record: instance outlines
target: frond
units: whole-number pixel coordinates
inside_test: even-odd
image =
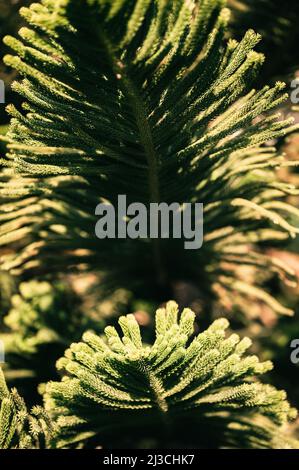
[[[276,169],[287,164],[274,148],[264,145],[294,130],[292,119],[284,120],[268,113],[286,99],[283,83],[253,91],[251,86],[265,57],[253,50],[261,37],[250,29],[240,42],[225,39],[229,17],[224,0],[173,1],[159,0],[118,1],[105,0],[46,0],[20,11],[31,26],[20,30],[18,39],[6,37],[5,41],[18,55],[6,55],[5,62],[20,72],[25,80],[14,83],[14,88],[25,100],[22,112],[9,105],[8,110],[12,117],[8,137],[8,152],[2,162],[5,167],[6,180],[0,184],[0,194],[4,201],[0,208],[1,231],[0,245],[10,249],[2,258],[3,268],[17,274],[32,270],[41,274],[76,269],[99,270],[118,286],[125,287],[154,285],[156,281],[164,286],[187,276],[200,285],[206,299],[218,294],[219,286],[230,295],[252,296],[268,303],[279,313],[292,314],[252,282],[246,283],[237,272],[240,265],[253,266],[257,272],[276,273],[294,282],[295,274],[292,269],[259,252],[259,244],[281,242],[298,234],[297,215],[289,204],[275,204],[289,194],[298,194],[293,186],[279,182],[275,173]],[[116,206],[118,194],[126,194],[128,202],[204,203],[204,246],[195,252],[184,250],[182,240],[98,240],[95,235],[95,206],[104,199]]]
[[[29,413],[24,401],[19,395],[15,388],[10,391],[6,385],[3,373],[0,367],[0,449],[24,449],[33,448],[38,449],[50,444],[51,439],[54,435],[54,431],[49,418],[42,407],[37,406],[32,409],[31,413]]]
[[[255,377],[271,369],[272,364],[268,362],[261,363],[256,356],[244,354],[252,342],[247,338],[241,339],[235,334],[226,337],[225,332],[229,325],[226,319],[218,319],[206,330],[194,336],[194,313],[186,307],[178,318],[178,305],[172,301],[156,311],[156,337],[152,345],[143,344],[140,329],[133,315],[122,316],[119,320],[122,335],[113,327],[106,327],[106,340],[91,333],[84,334],[82,343],[73,343],[56,365],[65,374],[61,382],[51,382],[46,386],[45,407],[58,427],[58,447],[66,447],[85,440],[100,444],[112,433],[119,445],[127,435],[159,439],[163,437],[171,443],[177,431],[181,440],[198,447],[233,447],[266,448],[276,446],[278,442],[286,447],[292,444],[283,440],[281,426],[296,415],[296,411],[289,406],[284,392],[259,382]],[[198,428],[205,431],[198,434]]]
[[[234,37],[242,37],[248,28],[254,26],[255,30],[262,35],[263,39],[259,49],[272,59],[265,64],[262,75],[271,78],[275,76],[288,73],[298,65],[296,62],[296,54],[299,37],[296,19],[299,13],[299,3],[295,0],[288,0],[288,8],[285,8],[284,4],[278,0],[228,0],[228,5],[232,10],[232,15],[231,30]]]

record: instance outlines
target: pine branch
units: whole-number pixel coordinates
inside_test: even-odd
[[[285,75],[290,72],[298,65],[297,58],[297,46],[299,38],[297,24],[297,20],[299,13],[299,3],[295,0],[289,0],[287,9],[279,0],[228,0],[228,5],[232,10],[233,14],[231,28],[234,37],[242,37],[249,27],[254,27],[255,30],[262,35],[263,40],[259,48],[261,52],[265,53],[267,58],[271,58],[266,63],[262,73],[263,77],[267,77],[273,80],[273,76],[280,76]]]
[[[275,149],[264,144],[293,131],[292,119],[284,120],[268,113],[286,99],[282,84],[251,91],[251,84],[257,75],[264,57],[252,50],[261,38],[250,29],[240,42],[225,40],[230,15],[223,0],[174,1],[156,0],[121,1],[87,0],[45,0],[20,11],[31,26],[20,30],[18,39],[6,37],[5,42],[18,54],[6,56],[5,62],[23,74],[24,80],[13,87],[25,100],[22,112],[9,105],[8,110],[12,117],[8,139],[8,151],[2,162],[6,168],[4,181],[0,182],[0,194],[4,201],[0,209],[0,245],[10,249],[2,258],[3,268],[15,274],[32,271],[43,274],[75,269],[98,270],[105,274],[102,281],[126,288],[153,286],[157,279],[169,288],[177,280],[187,277],[201,286],[203,299],[211,299],[221,289],[234,298],[236,294],[257,298],[269,304],[279,314],[292,314],[290,310],[282,306],[256,285],[257,281],[246,283],[239,271],[239,265],[254,266],[256,280],[260,272],[275,273],[293,283],[295,279],[294,271],[267,255],[260,255],[259,244],[280,243],[298,234],[297,215],[289,204],[273,206],[273,201],[281,201],[289,194],[297,194],[296,187],[277,181],[275,170],[288,164]],[[104,199],[116,206],[118,194],[126,194],[128,202],[202,202],[204,206],[204,245],[194,253],[183,249],[182,240],[98,240],[95,236],[95,206]]]
[[[143,345],[139,327],[133,315],[122,316],[119,320],[122,336],[113,326],[105,329],[106,339],[90,333],[84,334],[82,343],[73,343],[56,365],[65,374],[61,382],[51,382],[46,386],[45,407],[58,427],[57,447],[66,447],[78,444],[98,445],[109,441],[108,437],[112,434],[119,444],[128,437],[166,439],[171,443],[178,432],[176,439],[182,444],[184,440],[198,447],[214,446],[261,448],[296,445],[283,439],[281,426],[296,415],[296,411],[289,406],[284,392],[263,384],[253,378],[273,368],[270,362],[261,363],[256,356],[243,356],[252,342],[247,338],[241,339],[235,334],[225,338],[228,320],[218,319],[205,331],[194,336],[194,313],[186,307],[178,320],[178,305],[171,301],[156,311],[156,338],[152,345]]]
[[[0,449],[36,449],[48,447],[54,434],[54,430],[49,418],[42,407],[37,406],[32,409],[31,413],[28,412],[24,401],[19,395],[15,388],[9,391],[6,385],[2,370],[0,369]]]

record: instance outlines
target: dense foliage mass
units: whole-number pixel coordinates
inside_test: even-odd
[[[279,256],[279,247],[297,239],[299,210],[292,204],[299,190],[279,174],[297,164],[275,147],[277,141],[299,129],[292,117],[284,118],[278,111],[289,97],[282,82],[255,87],[265,57],[257,49],[262,36],[246,26],[249,18],[254,22],[257,0],[244,10],[248,2],[213,0],[45,0],[19,10],[25,23],[16,36],[6,35],[3,42],[11,51],[3,62],[20,77],[11,86],[23,103],[6,107],[10,118],[9,130],[1,139],[0,206],[0,304],[4,311],[0,337],[7,355],[3,369],[9,385],[17,385],[19,392],[8,387],[0,375],[0,448],[156,446],[215,448],[298,448],[289,423],[297,414],[287,401],[285,392],[260,382],[256,376],[272,370],[272,363],[245,354],[252,341],[233,333],[226,337],[227,319],[219,318],[219,308],[232,316],[232,328],[248,325],[254,315],[262,323],[277,322],[278,314],[292,316],[294,307],[272,293],[279,280],[290,290],[297,284],[296,267]],[[186,250],[181,239],[98,239],[95,234],[97,204],[105,201],[117,207],[118,196],[125,193],[128,203],[204,203],[204,241],[200,250]],[[257,29],[268,38],[278,29],[277,42],[282,49],[290,17],[280,13]],[[185,308],[179,317],[177,303],[172,301],[163,306],[168,298],[176,298],[182,306],[194,302],[206,328],[201,334],[194,330],[195,313]],[[185,297],[177,295],[183,281]],[[155,333],[152,311],[162,305],[156,312]],[[115,316],[132,312],[119,318],[120,334]],[[32,401],[40,403],[29,411]],[[230,37],[236,32],[238,41]]]
[[[291,279],[294,274],[291,269],[271,257],[259,254],[256,244],[283,240],[299,231],[286,217],[298,218],[298,212],[280,198],[297,192],[292,186],[277,181],[274,170],[288,164],[274,148],[261,145],[292,131],[291,120],[279,120],[278,114],[266,115],[286,98],[282,83],[256,91],[250,87],[265,57],[251,50],[261,38],[250,29],[240,42],[224,40],[230,14],[221,1],[186,2],[142,1],[135,2],[69,1],[44,1],[20,10],[31,26],[20,29],[19,38],[5,37],[5,43],[17,51],[17,56],[6,55],[5,62],[26,77],[12,87],[25,98],[22,113],[13,106],[7,108],[12,117],[8,135],[8,152],[2,161],[6,169],[1,191],[6,201],[1,207],[1,245],[15,248],[3,257],[3,268],[18,274],[26,270],[43,272],[80,268],[104,270],[110,284],[159,283],[168,288],[172,282],[187,275],[200,284],[206,300],[223,288],[229,296],[232,290],[259,298],[269,303],[278,313],[290,313],[255,285],[250,285],[239,276],[238,267],[244,265],[255,266],[257,270],[271,270]],[[126,194],[128,202],[202,202],[204,206],[205,239],[203,247],[195,253],[183,249],[181,241],[115,240],[98,240],[94,234],[96,205],[101,199],[116,204],[118,194]]]
[[[229,325],[227,319],[218,319],[206,330],[189,341],[194,331],[194,313],[186,307],[178,320],[178,305],[174,302],[168,302],[165,308],[158,309],[156,313],[156,339],[152,346],[142,344],[140,329],[133,315],[121,316],[119,321],[122,331],[122,337],[113,326],[105,328],[107,341],[91,333],[83,335],[83,342],[73,344],[57,365],[67,373],[60,383],[49,382],[46,392],[46,409],[58,421],[58,445],[64,445],[98,436],[113,435],[122,441],[126,428],[137,428],[138,436],[154,436],[158,439],[168,434],[168,439],[173,442],[183,422],[189,422],[183,439],[197,447],[210,447],[211,435],[219,446],[240,447],[290,447],[291,443],[283,440],[279,426],[297,415],[285,400],[285,393],[263,384],[251,381],[254,375],[264,373],[272,367],[270,362],[260,363],[256,356],[243,357],[251,342],[247,337],[242,340],[235,334],[225,338],[225,330]],[[196,431],[204,426],[204,434]]]

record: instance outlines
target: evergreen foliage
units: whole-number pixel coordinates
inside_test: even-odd
[[[0,65],[0,78],[5,82],[5,98],[8,103],[12,100],[19,103],[18,97],[12,91],[10,87],[12,82],[16,78],[17,74],[16,71],[5,65],[2,60],[4,54],[8,53],[9,49],[3,42],[3,37],[8,34],[16,34],[22,25],[23,21],[19,13],[20,6],[27,6],[32,2],[29,0],[0,0],[0,56],[1,60]],[[2,124],[7,124],[9,120],[9,117],[5,110],[5,106],[1,104],[0,109],[0,133],[2,134],[6,126],[2,126]],[[0,151],[2,154],[3,148],[0,141]]]
[[[69,345],[75,340],[79,340],[85,330],[92,329],[99,332],[104,326],[104,322],[100,320],[96,321],[91,319],[86,312],[81,312],[78,304],[78,300],[65,284],[57,282],[52,285],[47,282],[32,281],[20,283],[19,293],[12,296],[11,301],[12,305],[8,313],[3,320],[6,332],[0,334],[0,339],[3,343],[5,350],[5,370],[10,380],[22,380],[23,385],[25,378],[41,382],[56,377],[55,362]],[[26,394],[25,389],[22,394]]]
[[[29,414],[24,401],[19,395],[15,389],[9,391],[6,385],[2,370],[0,368],[0,449],[11,449],[42,448],[49,445],[54,433],[50,420],[42,407],[35,406]]]
[[[5,325],[15,332],[14,343],[16,348],[23,353],[35,353],[41,344],[55,342],[60,342],[66,344],[77,335],[79,335],[93,323],[89,320],[87,316],[79,316],[75,309],[75,299],[70,299],[70,294],[67,289],[63,284],[56,283],[53,285],[47,282],[41,282],[33,281],[21,283],[19,287],[20,292],[12,297],[12,307],[4,319]],[[72,316],[67,309],[73,307]]]
[[[261,448],[298,446],[295,442],[291,443],[282,436],[281,426],[296,415],[296,411],[289,406],[284,393],[253,379],[271,369],[272,365],[269,361],[261,363],[256,356],[244,355],[251,343],[248,338],[240,339],[235,333],[226,338],[225,331],[229,325],[227,320],[222,318],[213,322],[208,329],[194,336],[194,313],[187,307],[178,318],[178,305],[171,301],[156,311],[156,337],[153,345],[143,344],[139,326],[133,315],[121,316],[119,322],[122,331],[121,336],[116,329],[110,326],[105,329],[106,339],[91,333],[84,334],[82,343],[73,343],[56,365],[65,374],[61,382],[50,382],[47,386],[45,398],[46,409],[57,426],[57,447],[65,447],[76,445],[100,445],[111,434],[119,447],[128,434],[140,437],[166,437],[170,443],[177,432],[181,443],[185,439],[197,448],[215,446]]]
[[[253,50],[261,37],[250,29],[240,42],[225,39],[230,15],[224,0],[168,0],[44,0],[21,10],[21,14],[31,25],[20,30],[18,39],[8,36],[4,42],[18,54],[5,56],[5,63],[24,75],[24,81],[14,83],[13,88],[25,99],[22,112],[9,105],[8,110],[12,117],[8,138],[8,151],[2,162],[5,169],[0,185],[0,193],[3,200],[0,211],[1,229],[0,243],[7,248],[2,258],[3,268],[15,274],[26,272],[56,273],[67,268],[98,270],[105,273],[106,282],[120,287],[152,286],[155,279],[167,289],[174,280],[186,277],[200,284],[202,296],[207,302],[222,288],[228,295],[252,296],[268,303],[277,313],[290,314],[290,310],[282,306],[255,283],[247,282],[239,274],[239,265],[254,266],[257,271],[275,272],[294,282],[294,272],[277,260],[259,252],[259,243],[281,242],[297,233],[298,211],[284,201],[285,195],[298,193],[293,186],[278,181],[274,170],[288,164],[275,149],[264,144],[293,131],[292,119],[283,120],[269,112],[286,99],[283,82],[257,90],[251,88],[265,57]],[[119,240],[99,240],[93,235],[96,219],[93,211],[100,200],[107,200],[116,205],[117,194],[126,194],[129,202],[204,202],[204,245],[197,253],[184,251],[179,241]]]
[[[263,78],[267,77],[268,79],[277,76],[285,75],[295,69],[298,65],[298,57],[297,50],[299,38],[297,23],[297,19],[299,14],[299,4],[297,0],[288,0],[287,5],[279,0],[228,0],[228,5],[232,10],[233,15],[231,27],[233,37],[242,37],[246,30],[254,25],[255,30],[262,35],[263,40],[259,47],[261,51],[265,53],[267,57],[272,58],[266,62],[262,72]]]
[[[293,184],[278,180],[278,170],[298,163],[289,161],[274,146],[276,141],[299,128],[275,111],[287,99],[284,82],[255,89],[266,50],[273,47],[271,33],[275,31],[275,47],[282,47],[297,4],[292,2],[288,12],[281,12],[281,2],[263,0],[43,0],[20,10],[26,26],[21,28],[17,37],[5,36],[5,47],[15,51],[4,58],[6,66],[23,79],[12,84],[23,104],[7,106],[11,120],[8,131],[2,128],[0,164],[0,270],[1,340],[5,347],[5,363],[0,375],[0,449],[129,447],[210,448],[299,448],[299,442],[288,436],[289,424],[298,414],[286,399],[286,393],[264,383],[264,374],[272,369],[272,363],[247,353],[252,340],[227,332],[229,320],[215,317],[215,299],[223,305],[245,312],[253,298],[279,314],[292,315],[292,310],[273,298],[263,286],[276,274],[290,287],[296,283],[296,269],[264,247],[284,244],[297,236],[299,211],[288,201],[299,192]],[[103,200],[116,206],[119,194],[125,194],[128,202],[204,203],[204,244],[199,251],[184,250],[183,240],[116,239],[98,240],[95,235],[95,207]],[[195,289],[206,329],[199,332],[192,309],[186,308],[181,313],[175,300],[156,310],[154,334],[149,315],[141,335],[142,312],[118,317],[119,328],[114,317],[133,310],[138,305],[154,306],[165,300],[181,281]],[[73,282],[78,271],[89,278],[90,294],[81,294],[81,304],[65,282],[65,273],[75,273],[66,280]],[[262,25],[252,21],[257,11],[263,15]],[[260,46],[260,31],[266,38],[266,47]],[[40,403],[43,395],[44,405],[31,408],[31,403]],[[249,28],[252,22],[256,24],[258,33]],[[232,23],[227,5],[233,7]],[[281,339],[271,334],[274,345]],[[233,30],[239,40],[229,39]],[[285,341],[290,337],[287,323]],[[103,330],[108,316],[110,325]]]

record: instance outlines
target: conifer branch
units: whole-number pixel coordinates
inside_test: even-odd
[[[24,75],[24,81],[14,83],[14,89],[25,99],[22,112],[11,105],[7,108],[12,117],[7,144],[8,152],[1,162],[5,167],[5,178],[0,181],[0,194],[3,201],[0,208],[0,246],[7,247],[1,261],[4,269],[16,274],[31,271],[47,274],[76,269],[100,270],[106,276],[103,283],[113,279],[114,285],[131,289],[142,283],[143,287],[160,280],[169,286],[186,275],[201,287],[203,299],[217,298],[221,289],[229,297],[255,297],[271,305],[277,313],[289,314],[293,313],[274,300],[256,284],[260,273],[274,273],[290,283],[296,281],[295,271],[267,255],[260,256],[260,245],[281,243],[298,234],[298,217],[290,204],[268,206],[298,192],[295,187],[277,180],[276,169],[289,164],[275,149],[266,145],[268,141],[277,139],[296,129],[291,119],[281,120],[280,115],[270,113],[287,98],[283,82],[252,91],[251,86],[264,60],[264,56],[253,50],[261,37],[250,29],[240,42],[225,39],[230,13],[222,0],[193,0],[189,2],[157,0],[120,1],[86,0],[45,0],[20,11],[31,27],[20,30],[18,39],[7,36],[4,41],[17,53],[5,57],[5,62]],[[110,201],[115,207],[118,194],[127,194],[128,203],[137,201],[147,204],[151,201],[204,203],[204,242],[201,249],[191,253],[184,250],[182,240],[154,241],[154,258],[149,247],[149,240],[98,240],[94,234],[96,220],[95,207],[102,199]],[[252,266],[254,281],[241,279],[240,265]]]
[[[159,411],[170,420],[174,434],[186,419],[189,427],[183,431],[196,447],[208,445],[205,440],[213,435],[213,442],[221,446],[239,447],[241,438],[242,446],[264,448],[279,445],[287,446],[292,445],[282,438],[281,426],[296,415],[296,411],[289,406],[284,393],[253,379],[271,369],[272,365],[269,361],[261,363],[256,356],[244,356],[251,342],[248,338],[241,339],[235,334],[225,338],[228,321],[224,319],[215,320],[208,329],[194,337],[194,313],[186,308],[178,318],[178,305],[172,301],[156,311],[156,338],[152,345],[143,344],[139,327],[133,315],[122,316],[119,320],[122,334],[110,326],[105,329],[106,339],[90,333],[84,334],[82,343],[73,343],[56,365],[65,374],[61,382],[50,382],[47,387],[45,398],[46,409],[58,427],[58,446],[68,446],[81,441],[102,442],[113,432],[113,436],[136,432],[136,436],[159,437],[166,432]],[[203,425],[206,432],[198,434],[195,429]]]
[[[39,406],[35,406],[29,414],[24,401],[15,389],[9,391],[6,385],[3,373],[0,367],[0,449],[37,449],[51,446],[49,445],[54,435],[54,429],[48,416],[43,408]]]

